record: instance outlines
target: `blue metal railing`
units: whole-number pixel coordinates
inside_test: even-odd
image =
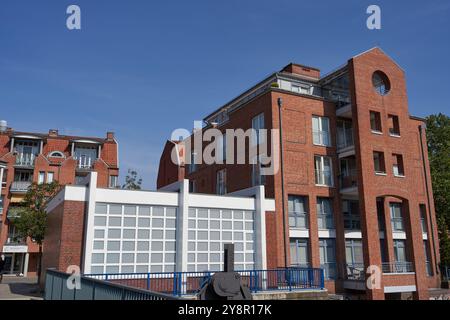
[[[210,280],[214,272],[207,271],[203,272],[171,272],[149,273],[126,273],[104,274],[87,274],[85,277],[101,280],[133,287],[176,296],[189,295],[193,295],[197,294],[205,283]],[[318,289],[320,290],[324,288],[324,273],[323,269],[317,268],[305,268],[291,267],[293,268],[266,270],[257,270],[237,271],[241,276],[242,282],[254,293],[264,291],[283,290],[290,291],[308,289]]]
[[[46,271],[44,300],[49,300],[168,300],[179,299],[171,295],[166,295],[161,293],[144,290],[138,288],[128,287],[123,285],[100,280],[89,277],[81,276],[79,280],[80,287],[77,289],[73,286],[68,286],[67,281],[71,275],[63,272],[47,269]]]

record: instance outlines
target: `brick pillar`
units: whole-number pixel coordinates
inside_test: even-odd
[[[345,249],[345,240],[344,225],[344,221],[342,213],[342,200],[340,196],[334,197],[333,205],[334,223],[335,223],[336,237],[335,244],[336,242],[336,263],[337,279],[342,279],[345,275],[345,270],[344,266],[346,262]]]
[[[319,244],[318,231],[317,208],[317,199],[315,195],[311,195],[309,198],[309,255],[310,263],[311,267],[316,268],[320,268]]]

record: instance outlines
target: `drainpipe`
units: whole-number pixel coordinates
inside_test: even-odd
[[[281,111],[283,102],[281,97],[279,97],[277,101],[278,104],[279,114],[280,146],[280,158],[281,180],[282,200],[283,230],[283,234],[284,260],[285,268],[289,267],[288,266],[287,250],[286,235],[286,226],[285,203],[285,194],[284,185],[285,187],[284,178],[284,166],[283,155],[282,122],[282,113]]]
[[[427,170],[426,169],[425,156],[423,144],[423,139],[422,135],[423,125],[418,126],[419,132],[421,149],[421,153],[423,166],[425,181],[425,185],[427,197],[428,209],[428,219],[430,224],[431,230],[431,237],[433,245],[433,251],[435,262],[436,275],[440,273],[438,265],[434,234],[433,229],[433,223],[431,211],[431,202],[429,193],[428,180]]]

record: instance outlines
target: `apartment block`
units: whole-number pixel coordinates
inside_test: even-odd
[[[410,115],[408,108],[405,71],[379,48],[374,48],[349,59],[345,64],[334,71],[322,76],[319,69],[292,63],[262,81],[204,118],[204,130],[217,127],[223,134],[228,129],[277,129],[280,133],[280,168],[275,175],[261,175],[263,164],[232,164],[172,163],[172,149],[182,159],[195,160],[196,154],[205,150],[183,150],[180,146],[182,141],[167,141],[161,158],[157,184],[160,188],[188,178],[191,193],[226,194],[264,184],[265,196],[275,200],[275,210],[265,212],[268,269],[305,266],[325,269],[326,286],[329,291],[367,299],[393,299],[409,294],[416,299],[428,299],[428,289],[440,286],[438,239],[427,151],[424,120]],[[268,136],[268,145],[273,143]],[[253,143],[248,138],[246,145]]]
[[[98,186],[114,188],[118,186],[118,147],[113,132],[108,132],[106,138],[100,138],[60,135],[57,130],[49,130],[47,134],[17,131],[7,127],[6,121],[0,121],[0,179],[1,183],[0,206],[0,252],[6,256],[5,274],[14,274],[33,275],[37,272],[38,252],[38,245],[31,239],[22,239],[18,237],[12,220],[22,211],[22,202],[26,192],[32,183],[49,183],[56,180],[62,185],[73,185],[84,184],[90,172],[98,172]]]

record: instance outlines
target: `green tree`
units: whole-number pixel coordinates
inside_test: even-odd
[[[128,169],[128,173],[125,179],[125,183],[122,187],[122,189],[135,190],[140,190],[141,188],[142,182],[142,178],[138,178],[138,172],[132,169]]]
[[[433,194],[438,224],[439,232],[441,263],[445,265],[450,265],[450,242],[448,232],[450,229],[450,117],[441,113],[435,115],[431,115],[426,118],[428,150],[433,190]]]
[[[31,238],[39,246],[38,265],[37,276],[38,274],[38,284],[41,276],[42,249],[47,223],[47,215],[45,209],[49,199],[51,199],[60,189],[59,183],[55,181],[47,184],[41,184],[33,183],[29,188],[24,198],[20,212],[16,217],[12,219],[12,222],[15,226],[18,237],[24,239]]]

